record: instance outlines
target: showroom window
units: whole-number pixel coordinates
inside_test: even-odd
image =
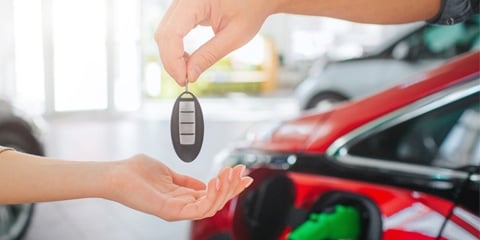
[[[26,111],[38,113],[49,113],[80,111],[122,111],[139,109],[141,98],[141,45],[140,32],[142,2],[134,0],[123,1],[101,0],[14,0],[15,66],[15,104]]]
[[[106,43],[106,27],[105,14],[106,10],[105,1],[85,0],[87,1],[72,1],[52,0],[52,35],[53,44],[52,59],[53,65],[54,107],[55,111],[64,111],[95,110],[107,108],[107,75],[106,60],[107,54]],[[88,13],[88,17],[84,16]]]
[[[350,155],[396,162],[433,166],[453,168],[458,168],[474,164],[479,164],[480,154],[480,104],[478,100],[480,96],[477,91],[477,93],[432,110],[394,126],[373,134],[354,144],[349,150]]]
[[[15,105],[27,110],[31,113],[43,113],[45,109],[45,92],[44,71],[43,52],[42,29],[42,19],[41,12],[42,6],[40,0],[13,0],[14,45],[14,62],[15,74],[14,81],[15,89],[14,93],[11,97],[15,100]]]

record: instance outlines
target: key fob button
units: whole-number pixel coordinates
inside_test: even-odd
[[[195,103],[192,101],[188,101],[182,100],[184,101],[179,101],[179,129],[180,145],[191,145],[195,144],[195,107]]]

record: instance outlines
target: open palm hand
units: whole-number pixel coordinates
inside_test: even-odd
[[[126,160],[119,161],[110,175],[106,198],[115,201],[119,202],[127,206],[162,218],[168,221],[172,221],[190,219],[199,219],[212,216],[225,205],[225,203],[240,193],[253,182],[253,178],[241,176],[246,166],[239,165],[232,168],[228,167],[221,170],[217,177],[209,181],[207,186],[202,182],[194,178],[184,175],[175,172],[162,163],[145,155],[137,155]]]

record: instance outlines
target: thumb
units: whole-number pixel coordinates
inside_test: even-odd
[[[238,28],[226,28],[219,32],[211,39],[194,52],[191,55],[187,64],[187,77],[189,82],[193,82],[197,80],[200,75],[207,69],[229,53],[245,44],[252,38],[254,34],[250,35],[246,35],[238,31]]]

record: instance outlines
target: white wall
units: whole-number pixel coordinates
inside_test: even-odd
[[[13,0],[0,0],[0,98],[13,98],[15,93],[14,84],[14,43],[13,20]]]
[[[269,17],[259,32],[274,40],[278,52],[283,56],[284,64],[288,67],[298,67],[298,65],[306,64],[310,61],[328,54],[336,54],[337,57],[353,57],[358,56],[363,50],[379,45],[390,36],[389,29],[395,29],[399,26],[391,25],[379,25],[355,23],[338,19],[323,17],[295,15],[291,14],[278,14]]]

